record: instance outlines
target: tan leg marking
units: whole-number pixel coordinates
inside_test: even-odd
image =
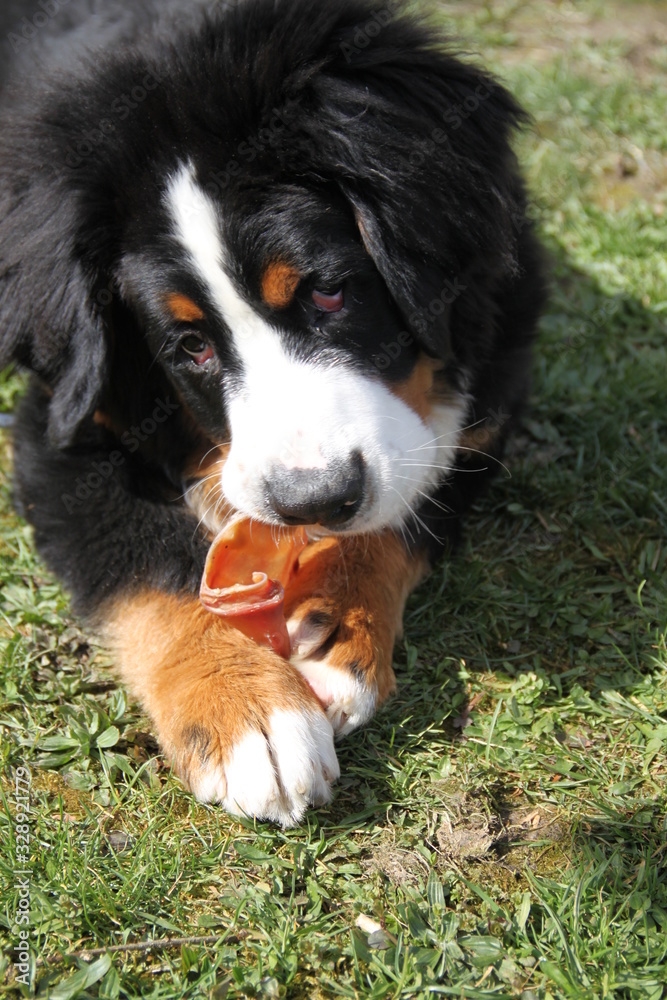
[[[396,637],[401,634],[403,609],[407,596],[427,571],[426,557],[410,555],[399,538],[392,531],[378,535],[347,538],[326,538],[308,548],[302,556],[296,578],[287,590],[285,608],[293,649],[292,662],[309,682],[320,699],[336,732],[345,733],[366,721],[395,688],[392,655]]]
[[[195,597],[176,597],[151,590],[116,602],[107,617],[105,637],[114,652],[123,681],[155,721],[159,740],[178,774],[200,800],[221,802],[228,811],[272,819],[286,826],[299,822],[309,804],[321,804],[330,798],[330,783],[338,777],[332,730],[308,684],[288,662],[252,642],[204,609]]]

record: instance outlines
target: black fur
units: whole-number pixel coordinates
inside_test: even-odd
[[[200,446],[226,438],[225,406],[218,384],[193,367],[179,346],[181,334],[157,317],[156,299],[174,285],[203,301],[207,293],[188,277],[169,235],[161,203],[164,177],[189,157],[210,196],[224,203],[239,286],[257,298],[262,259],[284,252],[321,286],[346,280],[358,311],[329,319],[315,345],[309,333],[315,321],[299,298],[283,317],[296,352],[336,356],[342,351],[358,369],[395,384],[408,376],[421,350],[444,361],[446,382],[469,397],[468,421],[502,424],[494,446],[497,454],[526,393],[531,341],[544,294],[540,254],[526,212],[525,194],[509,140],[524,116],[508,93],[490,75],[454,56],[433,30],[398,12],[389,19],[385,0],[252,0],[213,4],[72,0],[27,38],[44,2],[6,8],[3,44],[15,63],[0,100],[0,366],[14,360],[35,374],[16,429],[16,492],[44,558],[66,583],[82,611],[92,612],[118,591],[144,585],[196,591],[208,542],[181,499],[187,458]],[[480,475],[456,474],[437,493],[452,514],[420,512],[424,527],[414,540],[436,555],[463,513],[485,482],[487,459],[468,462]],[[221,331],[206,331],[228,376],[236,363]],[[115,434],[92,420],[97,408],[109,415]]]

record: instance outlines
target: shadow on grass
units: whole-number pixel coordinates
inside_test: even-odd
[[[593,279],[572,269],[561,252],[555,252],[553,294],[537,348],[532,401],[497,480],[468,520],[462,549],[442,563],[408,603],[405,640],[395,653],[399,692],[364,733],[354,734],[339,746],[344,778],[333,819],[372,817],[380,823],[388,805],[410,809],[409,784],[425,768],[432,783],[448,776],[452,756],[462,752],[477,775],[462,782],[489,786],[492,766],[502,774],[506,793],[536,789],[551,797],[544,773],[533,779],[534,768],[551,769],[563,788],[590,780],[587,795],[572,793],[585,813],[585,801],[617,803],[619,813],[641,822],[642,807],[636,800],[661,739],[667,700],[657,675],[667,662],[664,641],[667,601],[667,328],[659,314],[629,296],[608,296]],[[629,780],[606,760],[617,742],[628,763]],[[639,733],[640,744],[625,747],[621,730]],[[606,763],[594,774],[599,754]]]
[[[436,646],[455,660],[464,660],[471,670],[507,669],[510,675],[540,666],[562,681],[563,689],[575,682],[590,690],[623,689],[630,671],[642,674],[655,668],[656,628],[665,628],[667,553],[667,327],[661,317],[627,296],[606,296],[596,283],[557,260],[553,296],[537,349],[533,396],[522,429],[512,442],[506,464],[487,496],[468,520],[465,545],[411,601],[407,617],[409,642],[430,646],[436,629],[441,634]],[[434,606],[433,595],[445,578],[441,607]]]

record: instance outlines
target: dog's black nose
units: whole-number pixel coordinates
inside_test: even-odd
[[[279,516],[283,522],[290,525],[305,524],[319,524],[326,527],[336,527],[348,522],[358,511],[363,501],[365,481],[365,464],[359,452],[354,452],[347,460],[327,465],[324,469],[316,468],[310,469],[275,467],[266,482],[267,499],[273,513]]]

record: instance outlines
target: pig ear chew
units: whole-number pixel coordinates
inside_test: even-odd
[[[284,613],[285,588],[293,574],[300,555],[308,543],[304,529],[280,529],[280,537],[276,538],[276,527],[245,519],[236,519],[224,528],[212,542],[207,558],[200,590],[200,601],[206,609],[226,619],[229,624],[260,645],[266,646],[285,658],[289,658],[291,650]]]

